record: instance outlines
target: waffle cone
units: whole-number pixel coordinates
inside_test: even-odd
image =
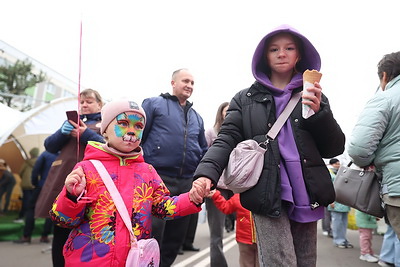
[[[316,70],[306,70],[303,74],[303,81],[306,81],[313,84],[315,82],[320,82],[321,76],[322,78],[322,73],[321,73]]]

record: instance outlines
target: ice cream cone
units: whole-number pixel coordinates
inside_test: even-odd
[[[304,83],[306,81],[313,84],[315,82],[320,82],[321,76],[322,78],[322,73],[321,73],[316,70],[306,70],[303,74],[303,79]]]
[[[314,86],[314,82],[320,82],[321,76],[322,78],[322,73],[321,73],[316,70],[306,70],[303,74],[303,95],[306,95],[315,94],[307,91],[307,89]],[[310,117],[316,113],[309,107],[311,106],[305,105],[303,103],[302,112],[302,117],[306,119]]]

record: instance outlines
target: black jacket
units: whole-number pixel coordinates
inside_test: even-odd
[[[345,136],[334,118],[329,105],[328,99],[322,94],[320,110],[315,114],[306,120],[302,118],[302,106],[300,100],[290,117],[292,128],[302,164],[303,175],[311,202],[310,205],[327,205],[334,200],[334,191],[329,172],[322,158],[330,158],[343,153],[345,142]],[[265,135],[274,123],[276,119],[275,112],[275,106],[273,97],[265,87],[256,81],[250,88],[242,90],[234,96],[230,103],[228,113],[217,138],[202,159],[195,172],[195,178],[206,176],[211,179],[215,187],[220,176],[228,161],[230,153],[239,142],[248,139],[253,139],[259,142],[266,141]],[[274,217],[280,216],[281,208],[279,164],[280,160],[278,143],[276,139],[270,143],[269,154],[266,154],[263,171],[259,180],[266,181],[266,185],[261,194],[246,194],[246,198],[261,201],[263,205],[261,209],[254,212]],[[299,92],[303,88],[296,88],[293,93]]]

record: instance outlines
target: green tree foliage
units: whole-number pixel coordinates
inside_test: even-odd
[[[0,101],[6,104],[11,107],[11,101],[15,95],[26,95],[25,91],[29,88],[34,86],[38,83],[42,82],[46,80],[46,76],[41,70],[39,74],[32,73],[33,66],[32,63],[27,60],[23,61],[17,60],[14,65],[8,65],[0,66],[0,92],[2,92],[1,96]]]

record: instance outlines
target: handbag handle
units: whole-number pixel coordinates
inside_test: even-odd
[[[351,160],[347,165],[347,167],[350,167],[353,163]]]
[[[282,127],[294,109],[298,102],[301,97],[302,92],[299,92],[294,95],[291,98],[289,102],[276,121],[269,131],[266,135],[267,139],[274,140]]]
[[[359,166],[354,164],[355,163],[351,160],[347,165],[348,168],[350,168],[352,164],[353,164],[361,169],[365,171],[368,169],[369,169],[370,166],[373,166],[373,169],[374,169],[375,169],[374,165],[369,165],[362,167]],[[373,170],[374,171],[376,174],[375,170]]]
[[[130,233],[131,241],[133,245],[137,246],[137,241],[136,237],[133,232],[132,227],[132,223],[130,219],[128,211],[126,205],[125,205],[121,196],[108,172],[100,160],[91,160],[89,161],[93,164],[97,171],[100,175],[103,181],[113,200],[118,212],[120,215],[127,228]]]
[[[374,172],[377,179],[381,184],[382,177],[382,173],[377,171],[376,170],[374,165],[371,165],[374,167],[371,169],[370,170]],[[360,167],[356,165],[358,167],[361,169],[362,173],[366,172],[369,168],[371,166]],[[347,168],[350,168],[353,163],[354,163],[351,159],[350,161],[347,165]]]

